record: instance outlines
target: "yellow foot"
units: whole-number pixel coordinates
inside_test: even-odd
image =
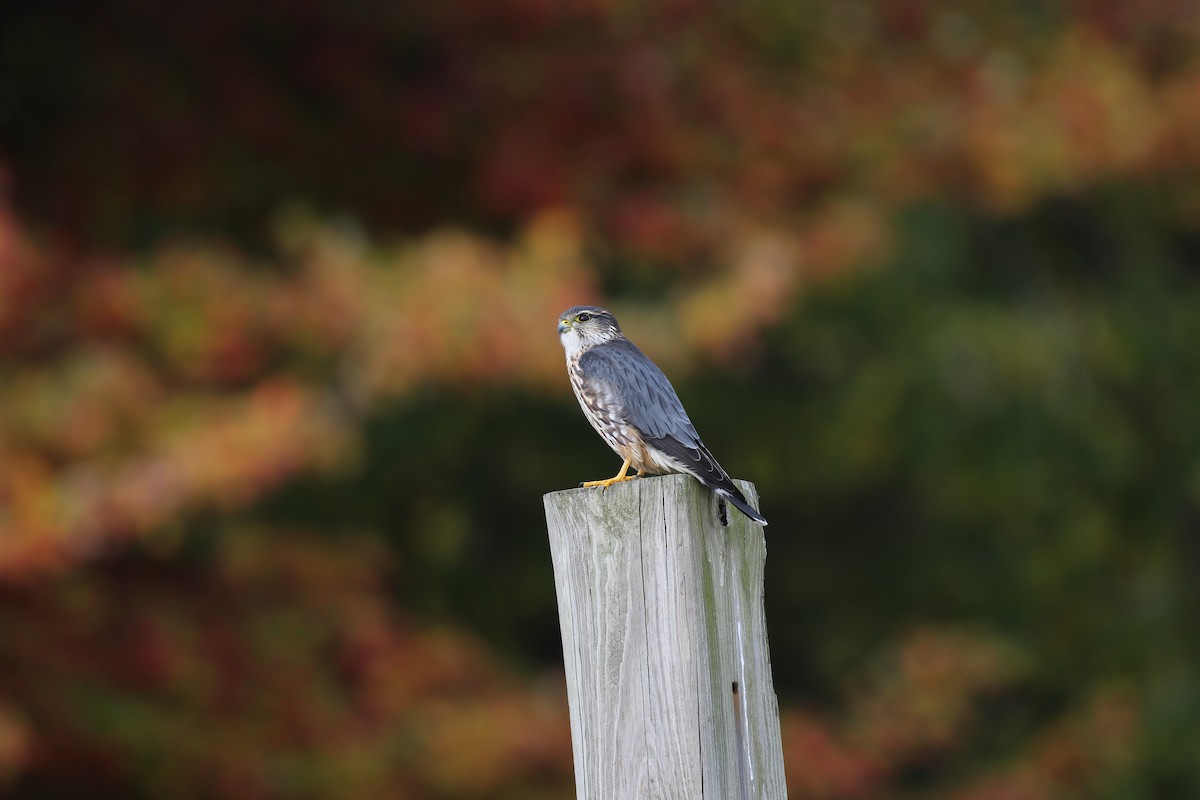
[[[630,458],[625,460],[618,474],[612,478],[602,480],[583,482],[580,487],[593,487],[598,486],[604,489],[613,484],[630,480],[633,480],[635,476],[627,475],[628,470],[631,464]]]
[[[631,475],[624,475],[602,480],[588,481],[581,484],[582,487],[594,487],[598,486],[602,488],[606,488],[611,485],[616,483],[628,481],[636,479],[639,476]]]

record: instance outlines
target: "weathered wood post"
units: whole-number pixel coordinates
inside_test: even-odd
[[[580,800],[660,800],[776,800],[786,797],[777,699],[773,688],[762,601],[765,548],[763,531],[730,506],[728,529],[718,525],[717,499],[690,476],[674,475],[620,483],[603,490],[588,488],[549,493],[544,498],[556,584],[568,690],[577,795]],[[756,503],[754,486],[739,480],[739,487]]]

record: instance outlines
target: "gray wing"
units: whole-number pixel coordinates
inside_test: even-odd
[[[731,502],[754,520],[765,525],[767,521],[750,506],[742,493],[703,443],[670,382],[659,368],[629,340],[619,340],[592,348],[580,356],[579,367],[592,387],[622,420],[637,429],[649,445],[672,457],[688,472]]]
[[[700,442],[698,435],[670,382],[658,367],[634,345],[625,339],[591,348],[580,357],[579,366],[588,380],[604,395],[608,403],[615,406],[622,419],[649,439],[673,437],[690,446],[697,446]]]
[[[625,422],[638,430],[649,444],[680,462],[685,469],[707,484],[725,486],[740,494],[727,475],[703,443],[670,382],[658,367],[633,344],[627,340],[620,340],[592,348],[581,357],[579,364],[589,379],[602,389]]]

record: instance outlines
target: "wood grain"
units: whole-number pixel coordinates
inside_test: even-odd
[[[544,497],[558,599],[569,700],[577,792],[579,800],[674,798],[682,800],[775,800],[786,797],[777,702],[773,687],[762,601],[765,546],[763,530],[730,507],[728,529],[719,526],[716,497],[689,476],[675,475],[636,480],[608,487],[554,492]],[[751,483],[737,482],[755,505],[758,499]]]

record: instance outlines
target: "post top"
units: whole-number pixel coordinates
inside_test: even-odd
[[[721,498],[692,476],[678,473],[634,479],[604,487],[582,487],[553,491],[542,495],[545,508],[571,509],[570,513],[602,513],[607,516],[616,513],[630,513],[636,518],[646,503],[683,504],[679,507],[693,509],[697,521],[708,518],[710,512],[703,510],[711,508],[712,520],[719,520],[722,527],[727,527],[733,518],[721,514],[718,509]],[[735,483],[750,500],[751,505],[757,505],[757,488],[749,481],[733,479]],[[737,518],[746,516],[736,512]]]
[[[694,482],[699,486],[699,482],[689,475],[677,473],[662,475],[652,475],[619,483],[603,489],[599,487],[576,487],[548,492],[543,497],[576,495],[591,492],[608,494],[628,491],[634,486],[640,483],[665,481],[679,483],[690,481]]]

